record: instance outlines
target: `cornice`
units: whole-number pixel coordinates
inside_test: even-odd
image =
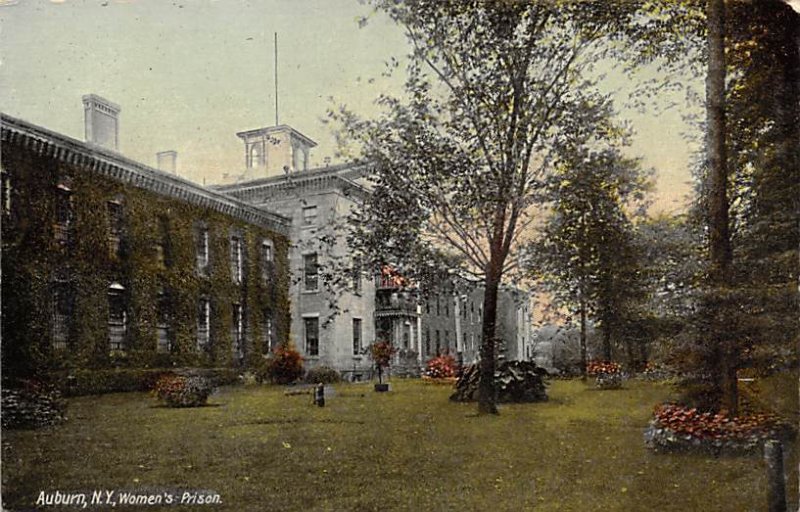
[[[27,151],[68,164],[86,168],[95,173],[124,183],[219,212],[275,231],[287,236],[290,232],[290,219],[281,215],[258,208],[218,191],[202,187],[184,178],[158,170],[125,157],[111,150],[83,142],[4,114],[0,113],[0,124],[2,128],[2,143],[20,147]]]
[[[273,198],[284,198],[289,194],[304,195],[309,193],[334,190],[339,190],[345,195],[363,201],[369,197],[370,193],[367,189],[351,180],[368,175],[370,167],[366,164],[356,163],[348,163],[339,165],[313,169],[306,171],[291,173],[287,175],[270,177],[234,184],[213,186],[213,189],[249,203],[258,204]]]

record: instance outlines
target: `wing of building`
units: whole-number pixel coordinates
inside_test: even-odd
[[[87,141],[80,141],[2,114],[2,349],[4,378],[34,374],[43,368],[179,367],[236,367],[255,361],[289,333],[289,271],[290,219],[198,185],[179,176],[132,161],[117,152],[119,107],[94,95],[84,97]],[[158,155],[174,169],[174,154]]]
[[[120,107],[96,95],[84,96],[86,141],[80,141],[2,114],[2,342],[4,375],[22,375],[46,368],[172,367],[176,366],[241,368],[255,364],[278,343],[293,341],[310,367],[327,365],[354,379],[365,377],[371,366],[366,350],[373,341],[391,341],[399,350],[394,370],[415,375],[429,357],[450,352],[466,364],[477,360],[481,336],[483,293],[479,284],[458,280],[422,294],[388,269],[361,268],[346,245],[347,216],[371,194],[364,185],[370,166],[356,163],[309,169],[309,155],[316,142],[286,124],[236,133],[244,145],[244,170],[226,174],[221,185],[202,187],[176,174],[176,151],[159,152],[157,170],[118,153]],[[531,359],[531,294],[515,288],[501,289],[499,308],[500,358]]]

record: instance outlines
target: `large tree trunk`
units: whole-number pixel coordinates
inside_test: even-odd
[[[709,282],[712,293],[726,293],[731,283],[731,263],[732,257],[729,227],[729,208],[727,190],[728,178],[726,144],[725,85],[726,70],[725,47],[725,0],[707,0],[707,10],[708,66],[706,84],[707,136],[708,177],[707,184],[707,201],[710,259]],[[723,320],[713,326],[714,342],[721,360],[717,366],[718,372],[714,379],[722,394],[720,405],[734,415],[738,412],[738,393],[736,375],[736,352]],[[724,315],[713,315],[721,321]]]
[[[501,277],[501,264],[493,257],[490,261],[486,276],[483,309],[482,339],[480,365],[480,377],[478,393],[478,410],[480,414],[497,414],[495,385],[494,384],[497,309],[498,293]]]

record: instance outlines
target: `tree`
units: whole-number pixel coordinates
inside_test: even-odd
[[[612,356],[612,338],[621,337],[623,331],[629,331],[636,301],[641,296],[640,261],[629,212],[644,199],[648,178],[641,170],[637,161],[624,158],[613,140],[605,142],[608,147],[591,149],[587,144],[588,140],[574,140],[560,150],[564,153],[563,164],[548,180],[548,189],[552,203],[550,216],[532,250],[534,272],[553,295],[555,301],[579,316],[582,373],[585,377],[587,359],[586,332],[587,318],[593,318],[602,332],[602,357],[608,361]],[[630,362],[634,362],[633,350],[626,345]]]
[[[372,255],[373,263],[389,262],[404,275],[421,280],[437,262],[484,280],[483,332],[481,345],[479,413],[496,413],[494,382],[498,286],[504,279],[521,267],[518,248],[527,236],[527,228],[537,219],[536,210],[548,171],[561,165],[555,149],[599,98],[593,93],[596,79],[589,78],[596,62],[616,54],[621,46],[605,44],[607,37],[633,25],[638,5],[585,2],[508,2],[420,1],[399,2],[376,0],[372,3],[402,25],[413,48],[409,61],[405,101],[384,96],[378,101],[386,110],[380,118],[365,122],[344,109],[331,115],[343,123],[342,137],[362,143],[362,156],[374,165],[373,194],[357,217],[353,241],[356,248]]]

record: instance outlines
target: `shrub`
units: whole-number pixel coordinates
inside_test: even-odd
[[[153,392],[158,399],[163,400],[169,407],[197,407],[205,404],[214,387],[210,381],[204,377],[195,376],[165,375],[159,379],[154,388]]]
[[[538,402],[547,400],[545,377],[548,372],[531,361],[507,361],[499,364],[495,371],[494,377],[497,402]],[[466,369],[456,383],[456,391],[449,399],[455,401],[473,401],[477,399],[478,393],[478,386],[480,377],[478,364],[473,364]]]
[[[56,424],[66,420],[65,414],[66,404],[57,388],[34,381],[23,381],[18,388],[2,388],[2,428],[38,428]]]
[[[392,357],[398,350],[389,342],[384,341],[382,342],[373,343],[370,347],[370,355],[375,364],[379,378],[379,382],[382,382],[383,369],[390,366]]]
[[[438,379],[447,378],[453,378],[456,374],[456,360],[450,355],[442,355],[431,359],[426,363],[426,367],[424,374],[426,377]]]
[[[601,373],[596,375],[596,387],[602,390],[617,389],[622,387],[622,373]]]
[[[306,383],[315,384],[331,384],[341,382],[342,379],[338,371],[327,366],[319,366],[308,371],[304,379]]]
[[[303,359],[299,352],[290,344],[283,344],[278,346],[267,360],[265,369],[266,375],[266,379],[276,384],[288,384],[296,381],[303,376]]]

